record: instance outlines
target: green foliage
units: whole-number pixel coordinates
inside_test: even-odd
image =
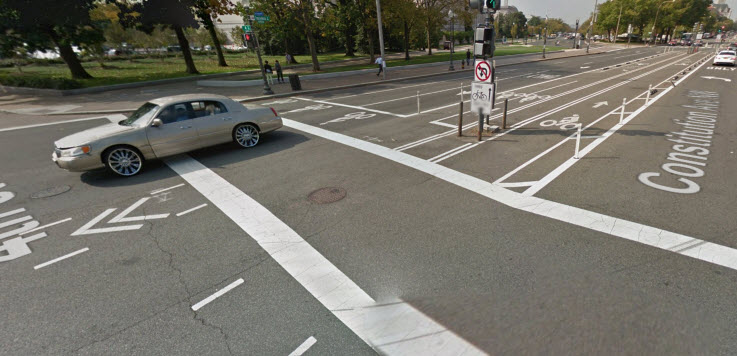
[[[0,75],[0,84],[5,86],[16,87],[41,88],[46,89],[56,89],[65,90],[82,88],[83,86],[78,80],[62,78],[49,77],[25,74],[21,75],[15,74],[9,75]]]

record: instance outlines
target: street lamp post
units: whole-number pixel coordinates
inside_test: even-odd
[[[386,61],[385,54],[383,34],[383,30],[381,14],[380,0],[376,0],[377,16],[377,20],[378,30],[380,45],[380,54],[382,61],[381,65],[385,68],[382,70],[382,79],[386,79],[386,74],[385,65]]]
[[[450,27],[451,39],[449,47],[450,56],[450,60],[449,71],[454,71],[455,69],[453,63],[453,52],[454,38],[453,34],[454,30],[453,25],[453,18],[454,14],[452,10],[449,10],[448,14],[450,19]]]
[[[544,40],[543,45],[542,58],[545,59],[546,57],[546,51],[547,35],[548,37],[547,30],[548,20],[548,16],[546,15],[545,25],[544,32]]]
[[[598,0],[596,0],[595,3],[594,11],[592,15],[591,22],[588,29],[587,34],[587,44],[586,53],[589,53],[590,46],[593,27],[596,21],[597,10],[598,6]]]
[[[652,36],[652,41],[653,45],[656,45],[656,42],[655,29],[659,13],[659,12],[661,8],[665,3],[674,2],[675,2],[675,0],[671,0],[669,1],[662,1],[659,5],[656,12],[656,16],[651,30]]]

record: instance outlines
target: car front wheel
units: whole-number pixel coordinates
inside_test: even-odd
[[[237,126],[234,130],[233,134],[233,138],[236,143],[242,147],[249,148],[254,146],[258,144],[260,136],[257,127],[251,124],[242,124]]]
[[[104,156],[106,165],[113,173],[122,176],[132,176],[139,173],[142,168],[143,160],[142,156],[133,148],[124,146],[120,146],[107,150]]]

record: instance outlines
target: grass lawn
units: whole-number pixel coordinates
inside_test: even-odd
[[[173,58],[152,58],[129,60],[118,60],[105,62],[106,68],[101,68],[97,62],[84,62],[83,66],[94,78],[80,81],[84,87],[88,87],[189,76],[184,71],[184,63],[181,57]],[[195,65],[201,74],[209,74],[239,71],[258,68],[258,61],[256,55],[252,53],[236,54],[230,53],[225,55],[229,67],[218,67],[215,52],[210,55],[194,55]],[[35,64],[22,67],[23,75],[15,68],[0,68],[0,76],[9,75],[16,75],[61,78],[71,78],[67,66],[62,64],[39,65]],[[387,67],[415,64],[449,61],[447,53],[438,53],[433,55],[413,56],[410,61],[398,60],[387,60]],[[522,47],[508,47],[497,46],[495,56],[542,52],[542,46]],[[355,70],[375,67],[370,64],[358,64],[345,66],[325,68],[322,73]],[[360,58],[362,57],[345,57],[343,53],[327,53],[318,55],[318,59],[321,63],[332,61]],[[311,64],[311,57],[307,55],[297,55],[296,60],[301,64]],[[261,58],[273,64],[276,59],[284,62],[284,56],[270,56],[266,55]],[[465,51],[454,54],[454,58],[459,60],[465,57]],[[313,72],[308,68],[302,68],[297,71],[301,74],[309,74]],[[563,47],[548,47],[548,51],[554,51]],[[283,66],[287,69],[291,66]]]

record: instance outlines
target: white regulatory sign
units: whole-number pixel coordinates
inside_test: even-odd
[[[474,114],[478,114],[480,110],[483,115],[490,115],[493,108],[493,103],[495,91],[495,85],[492,83],[486,83],[472,82],[471,99],[471,112]]]

